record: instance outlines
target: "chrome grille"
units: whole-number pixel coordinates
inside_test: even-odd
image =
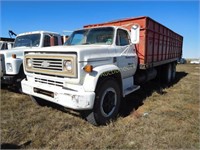
[[[25,70],[28,72],[32,72],[42,74],[58,76],[69,77],[77,77],[77,61],[76,54],[47,54],[49,53],[43,54],[36,54],[32,53],[34,54],[25,54],[24,65],[25,63]],[[72,70],[67,70],[65,66],[64,68],[64,61],[71,61],[73,66]]]
[[[62,71],[63,70],[62,63],[63,65],[63,60],[61,59],[46,59],[42,58],[44,59],[37,58],[33,58],[32,60],[33,64],[33,68],[44,69],[59,71]]]
[[[44,83],[45,84],[58,86],[63,87],[63,82],[60,82],[46,79],[36,78],[35,77],[35,82]]]

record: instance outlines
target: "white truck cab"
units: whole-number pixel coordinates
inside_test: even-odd
[[[24,77],[23,66],[22,67],[23,59],[23,54],[24,50],[29,49],[36,49],[44,47],[52,46],[57,45],[62,45],[62,39],[60,35],[58,33],[46,31],[35,31],[31,32],[28,32],[20,34],[18,34],[13,44],[13,48],[9,50],[4,51],[0,51],[0,55],[1,61],[0,59],[1,71],[1,83],[6,84],[17,84],[21,82],[21,81]]]
[[[44,105],[48,101],[76,110],[80,110],[87,112],[86,119],[93,124],[106,124],[111,119],[117,116],[120,104],[121,97],[124,97],[128,94],[140,88],[136,84],[135,86],[133,76],[136,71],[138,60],[135,48],[134,42],[139,42],[139,26],[133,26],[132,33],[123,27],[111,26],[105,26],[74,31],[67,41],[63,46],[43,48],[44,49],[33,49],[25,50],[24,55],[24,70],[26,77],[21,83],[23,92],[30,95],[33,101],[40,105]]]
[[[14,43],[14,38],[6,38],[0,37],[0,50],[7,50],[12,48]]]

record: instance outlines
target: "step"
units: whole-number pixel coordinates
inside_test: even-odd
[[[135,85],[133,86],[132,86],[128,88],[124,91],[124,96],[125,96],[141,88],[139,87],[141,86]]]

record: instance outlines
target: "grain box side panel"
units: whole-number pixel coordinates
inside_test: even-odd
[[[153,59],[152,61],[153,57],[151,56],[153,56],[154,42],[154,32],[150,30],[147,30],[146,33],[147,33],[146,36],[146,43],[145,50],[146,52],[144,56],[145,60],[145,64],[141,64],[139,65],[143,65],[147,66],[152,63]]]
[[[162,59],[163,52],[164,42],[164,34],[163,36],[164,30],[164,28],[161,24],[159,27],[159,44],[158,57],[158,61],[161,61]]]
[[[138,56],[138,60],[139,64],[145,64],[146,62],[145,58],[147,57],[145,57],[146,51],[145,53],[146,47],[145,49],[146,43],[146,30],[142,29],[144,30],[140,30],[140,43],[136,45],[136,51]]]
[[[163,25],[159,23],[148,17],[143,17],[131,18],[114,21],[98,24],[87,25],[83,27],[86,28],[96,27],[103,26],[120,26],[126,28],[130,30],[133,24],[139,24],[140,26],[140,43],[136,45],[137,52],[139,60],[139,63],[140,69],[146,69],[152,67],[153,67],[174,61],[182,56],[182,47],[183,37],[177,34]]]
[[[145,61],[143,62],[146,64],[141,64],[139,65],[146,66],[146,68],[142,67],[139,68],[144,69],[151,67],[153,67],[168,63],[176,60],[181,57],[182,53],[182,49],[183,37],[179,35],[173,31],[159,23],[148,17],[147,18],[147,24],[146,28],[147,32],[146,37],[146,44],[145,49],[146,47],[144,58]]]

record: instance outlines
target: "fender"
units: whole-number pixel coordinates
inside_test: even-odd
[[[15,75],[17,75],[19,72],[20,66],[22,65],[23,61],[21,58],[7,58],[5,64],[6,70],[6,74]],[[8,63],[10,63],[12,66],[12,71],[8,71],[7,64]]]
[[[83,85],[84,90],[90,92],[91,92],[95,91],[97,84],[99,78],[103,76],[104,77],[117,73],[120,73],[121,75],[120,69],[116,66],[112,64],[108,65],[100,66],[93,68],[93,72],[86,74]],[[110,73],[107,72],[109,71]]]

